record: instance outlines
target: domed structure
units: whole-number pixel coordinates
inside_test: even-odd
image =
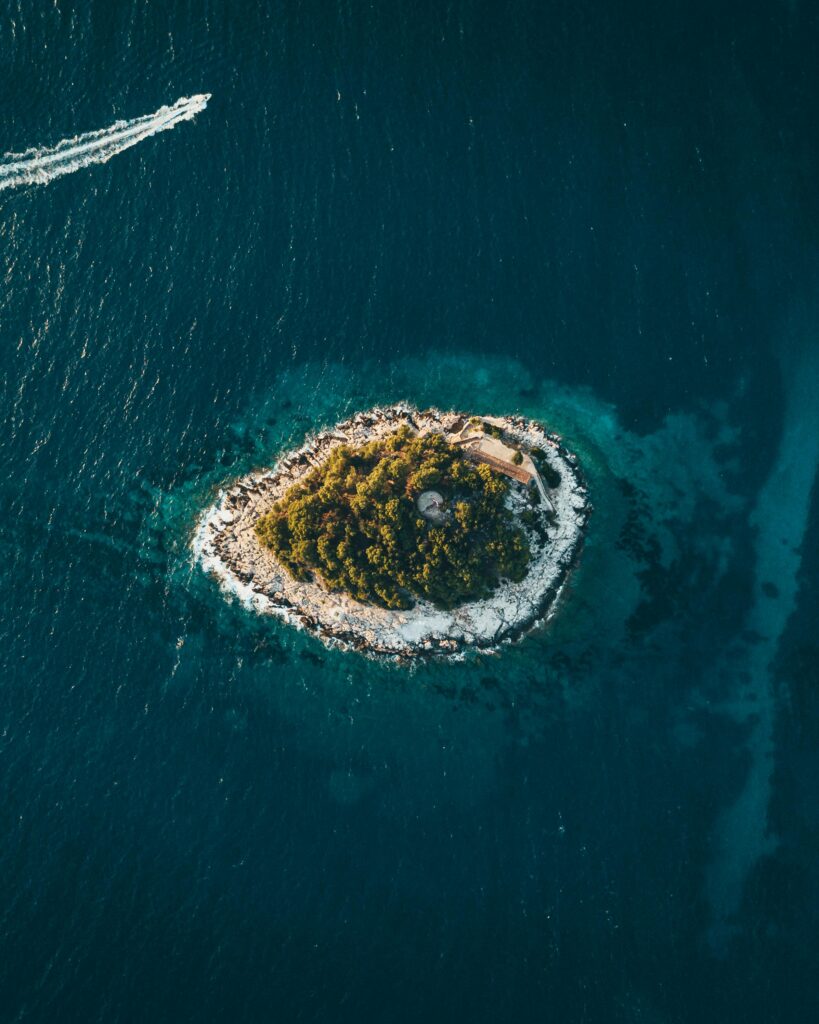
[[[418,498],[416,503],[419,511],[424,518],[433,522],[439,522],[443,520],[445,512],[445,503],[441,494],[435,491],[429,490],[421,493]]]

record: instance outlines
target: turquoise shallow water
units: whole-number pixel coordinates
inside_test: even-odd
[[[804,1021],[816,1018],[817,832],[817,513],[816,169],[816,15],[797,3],[757,13],[733,4],[670,12],[651,6],[438,4],[380,7],[191,3],[13,6],[2,23],[3,151],[48,145],[203,91],[214,95],[197,119],[42,187],[3,190],[0,484],[0,780],[4,825],[0,856],[0,1021],[308,1020]],[[595,508],[582,560],[553,625],[503,653],[403,669],[342,654],[227,601],[191,559],[191,530],[219,487],[358,407],[399,400],[537,417],[562,433],[584,464]]]

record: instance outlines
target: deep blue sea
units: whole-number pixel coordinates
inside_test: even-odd
[[[0,1022],[262,1022],[538,1024],[799,1024],[819,1019],[819,236],[819,7],[803,0],[784,2],[367,2],[227,0],[10,0],[0,5],[0,149],[39,160],[61,141],[150,114],[186,95],[213,94],[197,117],[47,183],[0,189]],[[408,670],[325,649],[316,640],[229,602],[195,564],[189,545],[197,518],[224,484],[355,409],[391,400],[537,417],[561,433],[583,462],[595,508],[583,557],[555,622],[504,653]]]

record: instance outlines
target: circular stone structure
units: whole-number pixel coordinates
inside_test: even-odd
[[[419,511],[423,517],[433,522],[440,522],[444,517],[444,500],[442,495],[435,491],[429,490],[421,493],[418,498],[416,503]]]
[[[401,660],[433,655],[455,657],[471,649],[492,649],[517,639],[552,615],[558,598],[579,555],[591,507],[576,457],[565,448],[560,437],[534,422],[518,417],[478,417],[400,404],[363,412],[311,437],[298,450],[282,455],[271,470],[247,475],[222,492],[198,522],[191,546],[204,571],[216,577],[221,587],[258,613],[270,614],[313,633],[328,645]],[[324,462],[332,450],[343,443],[355,448],[393,433],[405,425],[418,434],[438,433],[451,443],[461,446],[468,457],[510,477],[507,504],[530,543],[530,559],[525,577],[519,582],[502,579],[489,597],[445,611],[420,598],[409,610],[393,610],[359,602],[316,581],[295,581],[257,537],[254,525],[299,479]]]

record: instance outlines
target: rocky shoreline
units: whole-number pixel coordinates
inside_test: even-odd
[[[358,602],[340,593],[331,592],[317,582],[295,582],[256,537],[253,525],[299,478],[321,464],[338,444],[356,446],[390,434],[406,424],[420,433],[436,432],[448,437],[465,415],[432,409],[421,412],[401,403],[361,413],[309,438],[301,448],[283,455],[271,470],[247,475],[225,490],[199,520],[191,545],[203,569],[217,578],[221,587],[255,611],[273,615],[316,634],[325,644],[377,656],[400,659],[434,656],[455,657],[470,649],[492,649],[517,639],[553,614],[558,598],[578,558],[591,507],[576,457],[564,447],[560,438],[537,424],[519,417],[483,417],[484,421],[504,431],[513,441],[543,451],[543,459],[561,478],[548,492],[549,503],[536,506],[536,524],[524,527],[532,547],[529,571],[521,582],[502,581],[489,598],[446,611],[420,600],[410,610],[389,610]],[[529,501],[513,487],[508,500],[515,512],[530,508]]]

